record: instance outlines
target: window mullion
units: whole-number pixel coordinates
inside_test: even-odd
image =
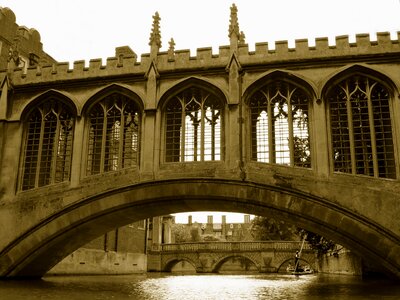
[[[269,154],[269,163],[274,163],[275,161],[275,152],[274,147],[275,149],[274,141],[274,137],[273,130],[274,132],[273,119],[273,114],[272,105],[268,96],[267,101],[267,112],[268,132],[268,138],[269,144],[268,142]]]
[[[379,170],[377,153],[376,140],[376,136],[373,108],[371,96],[371,90],[368,79],[367,81],[366,88],[367,101],[368,105],[368,112],[370,129],[371,141],[372,150],[373,164],[374,177],[379,177]]]
[[[38,154],[36,171],[35,178],[35,187],[38,187],[39,185],[39,181],[41,166],[41,162],[42,158],[41,156],[43,149],[44,130],[45,128],[45,118],[44,113],[45,112],[41,111],[42,116],[41,123],[40,135],[39,139]]]
[[[211,160],[215,160],[215,146],[216,148],[215,141],[215,127],[216,123],[215,114],[215,109],[211,109]]]
[[[186,129],[186,109],[185,105],[182,105],[181,116],[181,151],[180,158],[181,162],[184,162],[185,160],[185,147]]]
[[[289,148],[290,162],[290,166],[294,166],[295,165],[294,152],[294,143],[293,124],[292,107],[290,99],[291,99],[290,92],[288,89],[288,95],[286,100],[288,109],[288,116],[287,120],[288,122],[288,131],[289,137],[288,135],[289,141]]]
[[[124,110],[122,107],[121,112],[121,118],[119,134],[118,161],[118,165],[117,169],[122,169],[123,167],[124,144],[125,140],[125,119]]]
[[[348,80],[346,83],[346,105],[348,118],[349,136],[350,144],[351,164],[351,170],[352,174],[356,174],[356,164],[355,147],[354,136],[353,121],[352,106],[351,97],[349,91]]]
[[[100,173],[103,173],[105,170],[105,158],[107,134],[107,112],[105,107],[103,107],[104,112],[103,117],[102,139],[101,148],[100,167]]]
[[[200,124],[201,128],[200,144],[200,161],[204,161],[205,159],[205,122],[205,118],[204,103],[202,103],[200,113]]]
[[[57,163],[58,149],[60,134],[60,122],[59,117],[60,116],[56,115],[57,119],[56,126],[55,135],[53,141],[51,166],[50,177],[50,183],[55,183],[55,180],[57,168]]]

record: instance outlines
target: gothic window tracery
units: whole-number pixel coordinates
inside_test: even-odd
[[[139,124],[140,116],[138,107],[134,101],[123,95],[115,93],[104,98],[93,106],[88,113],[89,119],[89,133],[88,142],[87,175],[97,174],[136,166],[138,162],[139,140]]]
[[[180,93],[169,100],[165,108],[166,122],[166,162],[208,161],[221,160],[221,133],[223,104],[215,95],[201,88],[193,87]]]
[[[24,154],[22,182],[21,189],[25,190],[70,180],[71,167],[74,117],[68,106],[55,98],[49,98],[37,105],[27,116],[27,125]]]
[[[346,79],[335,85],[328,95],[330,111],[330,124],[331,130],[332,152],[334,164],[334,171],[355,174],[365,175],[374,177],[389,178],[396,178],[395,164],[395,160],[390,112],[390,96],[387,89],[383,85],[371,78],[361,75],[356,75]]]
[[[249,102],[251,118],[251,131],[252,159],[260,162],[280,164],[307,168],[311,168],[311,153],[309,137],[309,102],[308,97],[304,91],[293,84],[281,80],[277,80],[266,85],[254,93],[251,97]]]

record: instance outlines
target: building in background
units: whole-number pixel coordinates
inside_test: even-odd
[[[250,215],[243,215],[243,222],[227,222],[226,214],[221,216],[221,222],[214,223],[214,219],[212,215],[207,215],[207,223],[192,222],[192,215],[189,215],[187,224],[172,224],[172,240],[174,243],[183,242],[215,241],[252,241],[253,239],[250,231],[251,227]]]
[[[41,38],[39,32],[33,28],[29,29],[25,26],[21,26],[16,23],[16,17],[12,10],[8,8],[0,8],[0,69],[6,69],[9,64],[13,64],[11,68],[20,67],[26,72],[28,67],[33,67],[39,64],[43,65],[56,62],[50,55],[43,51],[43,46],[41,42]]]

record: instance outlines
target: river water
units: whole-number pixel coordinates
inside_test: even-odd
[[[156,300],[223,300],[227,299],[231,300],[244,299],[248,300],[259,299],[283,299],[287,300],[294,299],[332,299],[336,300],[349,299],[400,299],[400,283],[383,280],[364,280],[357,277],[333,275],[324,275],[318,274],[314,275],[300,276],[274,274],[236,275],[196,275],[147,273],[139,275],[109,276],[91,276],[45,277],[41,280],[29,281],[0,281],[0,300],[28,299],[32,300],[39,299],[43,300],[50,299],[54,300],[95,299],[112,299],[116,300],[125,299]]]

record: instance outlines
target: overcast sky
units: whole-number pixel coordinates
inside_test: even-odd
[[[168,50],[168,41],[173,37],[176,44],[175,49],[190,49],[193,56],[197,48],[212,47],[214,53],[218,53],[219,46],[229,44],[228,33],[230,9],[233,2],[237,5],[240,30],[244,32],[250,49],[253,50],[255,42],[269,42],[271,49],[274,45],[274,41],[289,40],[289,46],[294,46],[294,40],[307,38],[312,46],[316,37],[329,37],[330,44],[334,42],[334,36],[348,35],[353,41],[356,33],[370,33],[372,38],[376,38],[376,32],[390,32],[393,38],[397,38],[397,31],[400,31],[400,0],[238,0],[234,1],[220,0],[115,0],[111,1],[101,0],[0,0],[0,6],[11,8],[16,15],[17,24],[39,30],[45,51],[59,61],[89,60],[95,58],[105,58],[114,56],[115,47],[129,45],[140,58],[141,54],[150,52],[148,45],[152,22],[152,17],[157,10],[161,18],[162,51]]]
[[[106,58],[114,56],[115,47],[129,45],[139,58],[141,54],[150,52],[149,39],[154,14],[157,10],[161,18],[160,22],[162,43],[161,51],[168,51],[168,40],[174,38],[176,50],[191,49],[191,55],[196,55],[196,48],[212,47],[215,54],[220,46],[229,44],[228,34],[230,10],[232,3],[237,5],[240,30],[244,32],[250,50],[254,50],[255,42],[269,42],[269,48],[273,48],[275,41],[288,40],[290,48],[294,46],[295,39],[309,39],[309,44],[314,45],[316,37],[328,37],[331,45],[335,42],[334,36],[348,35],[351,41],[355,41],[355,33],[369,33],[372,39],[376,39],[376,32],[390,32],[392,39],[397,39],[397,31],[400,31],[400,0],[238,0],[234,1],[220,0],[114,0],[110,1],[102,0],[0,0],[0,7],[9,7],[14,11],[18,24],[37,29],[40,34],[44,49],[47,53],[60,62],[66,61],[71,63],[75,60],[102,58],[104,64]],[[227,222],[243,222],[243,215],[233,214],[227,216]],[[198,214],[192,220],[205,223],[208,213]],[[177,222],[187,222],[187,215],[178,215]],[[214,216],[214,222],[221,222],[221,213]]]

